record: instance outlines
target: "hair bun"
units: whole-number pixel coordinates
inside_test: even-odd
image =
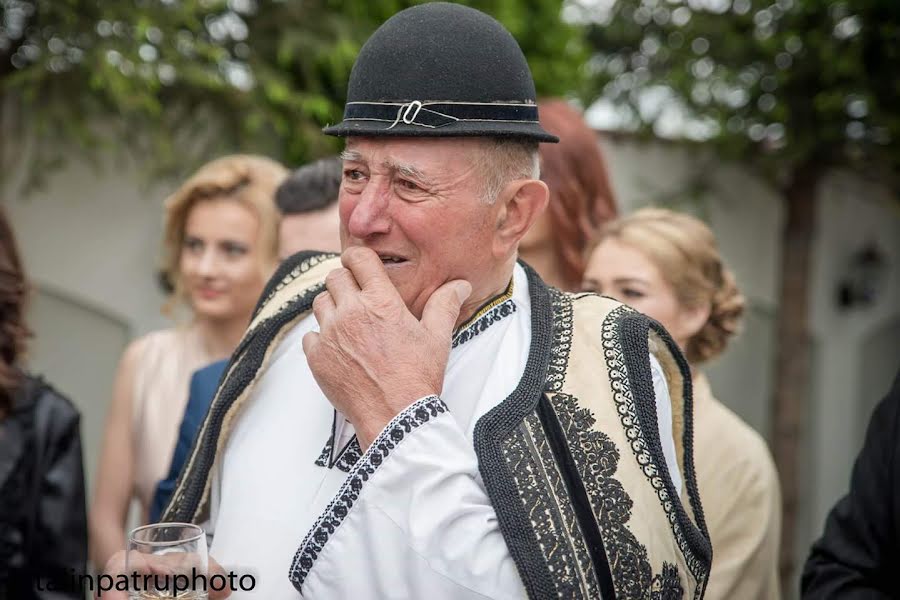
[[[721,277],[721,283],[713,293],[712,297],[709,317],[706,323],[688,342],[687,355],[689,361],[698,363],[710,360],[723,352],[730,338],[740,332],[746,303],[745,299],[738,288],[734,277],[730,270],[723,267]]]

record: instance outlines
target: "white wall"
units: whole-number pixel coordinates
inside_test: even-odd
[[[162,217],[161,203],[165,190],[145,188],[134,166],[126,164],[108,164],[99,172],[84,164],[73,160],[64,170],[50,176],[46,189],[22,198],[16,189],[4,189],[5,206],[13,222],[30,276],[37,285],[52,287],[109,313],[128,323],[135,333],[142,333],[159,326],[163,321],[159,311],[162,296],[153,279],[159,253]]]

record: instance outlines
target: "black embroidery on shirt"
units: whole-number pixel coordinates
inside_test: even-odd
[[[452,342],[452,348],[455,348],[469,341],[483,332],[493,325],[516,312],[517,308],[515,303],[512,299],[508,299],[487,311],[477,319],[470,324],[466,326],[455,335]]]
[[[446,412],[448,408],[438,396],[427,396],[412,404],[399,414],[388,424],[362,456],[333,499],[306,535],[296,553],[288,574],[295,588],[302,594],[302,585],[326,544],[342,522],[347,517],[360,495],[365,484],[390,454],[413,430]]]
[[[329,463],[332,457],[334,438],[333,433],[327,441],[320,455],[314,462],[317,466],[328,468],[334,467],[348,474],[362,455],[362,451],[356,435],[351,438],[337,456],[333,464],[329,467]]]

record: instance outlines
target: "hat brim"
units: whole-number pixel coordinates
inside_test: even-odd
[[[558,143],[560,138],[545,131],[537,122],[457,122],[441,127],[427,127],[422,125],[399,122],[394,125],[383,121],[344,120],[340,123],[323,128],[324,134],[340,137],[432,137],[436,138],[459,137],[485,137],[528,140],[547,143]]]

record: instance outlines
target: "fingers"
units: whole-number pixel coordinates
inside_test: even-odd
[[[321,330],[325,328],[326,324],[330,322],[333,318],[336,308],[334,301],[329,291],[326,290],[320,293],[314,300],[312,306],[313,312]]]
[[[302,339],[302,345],[304,353],[309,360],[310,355],[314,352],[317,345],[318,345],[319,341],[320,333],[312,331],[305,334]]]
[[[433,293],[424,307],[421,322],[430,332],[441,337],[445,337],[449,340],[457,320],[463,303],[469,296],[472,290],[471,286],[466,280],[454,280],[444,284]]]
[[[335,304],[339,304],[359,294],[360,288],[351,271],[345,268],[337,268],[329,272],[325,279],[326,288]]]
[[[228,578],[228,574],[221,565],[210,556],[208,560],[208,573],[210,578],[217,574],[221,575],[227,579]],[[222,600],[231,596],[231,586],[224,586],[223,590],[218,591],[211,587],[209,587],[209,600]]]
[[[140,558],[140,554],[133,550],[134,558],[126,558],[127,554],[125,550],[119,550],[112,555],[108,560],[102,572],[106,574],[113,574],[124,573],[126,570],[128,560],[135,560]]]
[[[349,247],[341,255],[341,262],[353,275],[360,288],[394,292],[396,291],[388,276],[384,266],[377,254],[369,248],[361,247]]]
[[[210,555],[208,558],[208,571],[210,575],[218,574],[227,575],[227,574],[223,567]]]

